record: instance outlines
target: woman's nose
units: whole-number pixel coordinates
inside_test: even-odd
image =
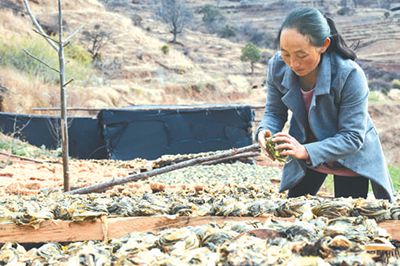
[[[291,59],[290,64],[291,68],[296,68],[300,66],[298,65],[300,65],[298,60],[294,59]]]

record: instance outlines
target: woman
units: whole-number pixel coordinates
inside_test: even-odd
[[[315,195],[323,183],[327,174],[334,174],[335,197],[367,197],[369,180],[376,198],[393,200],[393,191],[391,179],[387,169],[379,138],[367,110],[369,90],[364,72],[355,61],[356,55],[345,43],[343,39],[338,33],[332,20],[323,16],[316,8],[299,8],[291,12],[284,21],[278,34],[279,50],[269,62],[267,84],[267,99],[264,116],[257,131],[258,141],[261,147],[265,147],[265,135],[273,134],[273,141],[280,143],[277,147],[281,154],[290,156],[283,169],[280,191],[288,190],[288,197],[295,197],[307,194]],[[288,117],[288,109],[292,112],[289,134],[281,132]]]

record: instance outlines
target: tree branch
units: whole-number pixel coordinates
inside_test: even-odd
[[[64,84],[64,88],[65,87],[74,80],[73,78],[71,79],[67,82]]]
[[[209,161],[213,161],[218,160],[222,158],[234,156],[234,155],[251,151],[255,151],[259,149],[258,143],[257,143],[241,148],[233,149],[216,154],[204,157],[192,159],[181,162],[171,165],[156,169],[150,171],[137,174],[130,175],[126,177],[117,179],[113,179],[105,182],[74,190],[67,192],[69,194],[83,194],[95,192],[103,191],[113,186],[124,184],[130,182],[148,179],[150,177],[172,171],[176,170],[190,166],[200,164]]]
[[[42,60],[36,57],[30,53],[25,49],[22,50],[29,56],[43,64],[48,67],[54,71],[58,73],[60,73],[60,71],[52,67]]]
[[[68,43],[70,40],[71,39],[83,28],[83,25],[82,25],[74,31],[71,35],[66,38],[65,37],[64,43]]]
[[[42,35],[46,36],[46,40],[51,46],[52,47],[58,52],[59,48],[57,46],[45,32],[34,16],[31,10],[29,5],[28,0],[23,0],[23,2],[32,21],[35,26]]]
[[[46,34],[46,35],[43,34],[36,29],[33,29],[33,31],[43,37],[52,41],[56,44],[58,45],[59,43],[58,41],[52,38]]]

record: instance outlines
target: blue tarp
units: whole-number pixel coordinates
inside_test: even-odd
[[[100,111],[97,118],[81,117],[74,117],[69,119],[69,140],[70,156],[83,159],[112,159],[127,160],[135,158],[155,159],[165,154],[182,154],[229,149],[235,147],[243,147],[252,143],[252,134],[251,123],[254,119],[254,113],[250,106],[242,105],[203,105],[199,106],[138,106],[122,109],[107,109]],[[23,115],[8,113],[0,113],[0,129],[3,133],[15,136],[39,147],[43,145],[51,149],[55,149],[60,146],[59,118],[54,116],[32,115]]]

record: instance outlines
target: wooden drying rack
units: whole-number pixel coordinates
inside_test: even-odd
[[[0,224],[0,243],[10,242],[27,243],[60,242],[69,242],[93,240],[107,240],[121,237],[132,232],[154,232],[168,228],[177,228],[189,226],[196,226],[211,223],[220,223],[236,221],[237,222],[255,221],[264,222],[269,219],[273,219],[277,221],[294,221],[294,218],[284,218],[268,216],[266,217],[223,217],[215,216],[193,217],[184,216],[172,218],[162,216],[158,217],[153,216],[147,217],[143,217],[111,218],[104,216],[93,221],[75,222],[71,221],[53,220],[43,221],[37,229],[30,226],[22,226],[11,223],[7,224]],[[387,230],[393,239],[400,240],[400,220],[389,220],[379,223],[379,226]]]

